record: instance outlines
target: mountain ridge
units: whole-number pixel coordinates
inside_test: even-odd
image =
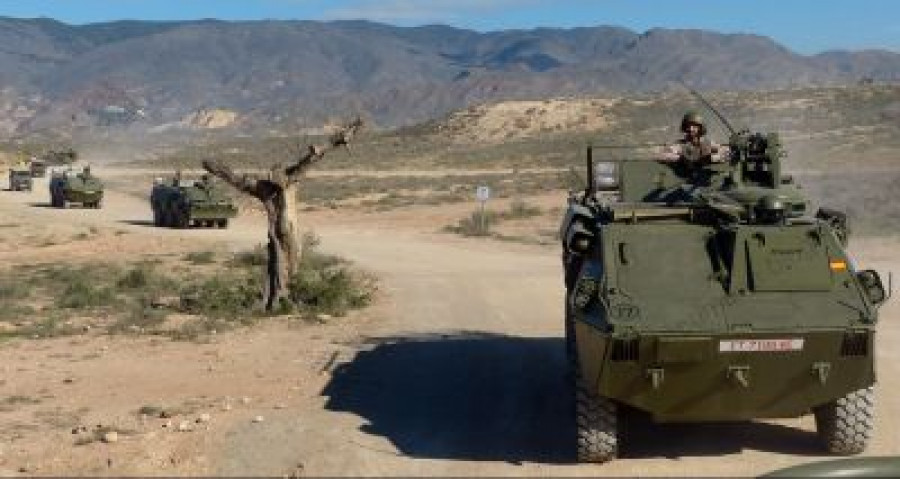
[[[481,32],[444,25],[401,27],[360,20],[322,22],[306,20],[225,21],[212,19],[189,21],[157,22],[129,20],[73,26],[49,18],[19,19],[0,17],[0,112],[22,120],[7,123],[20,133],[63,126],[175,122],[203,108],[224,108],[238,112],[242,120],[235,124],[321,123],[330,117],[361,114],[386,127],[414,123],[480,102],[579,95],[606,95],[667,90],[684,81],[699,89],[765,89],[875,81],[900,81],[900,55],[886,50],[834,51],[802,56],[764,36],[748,33],[721,33],[704,30],[654,28],[641,33],[611,25],[571,28],[543,28]],[[142,111],[119,118],[102,117],[104,111]]]

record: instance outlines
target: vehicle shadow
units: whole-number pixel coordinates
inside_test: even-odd
[[[121,220],[120,223],[133,226],[152,227],[157,227],[152,220]]]
[[[370,422],[361,428],[365,432],[386,437],[404,454],[415,457],[517,462],[530,461],[553,463],[571,463],[570,444],[575,432],[566,380],[562,339],[552,338],[521,338],[474,333],[380,339],[373,341],[374,348],[359,352],[352,361],[338,367],[322,393],[327,397],[326,410],[353,412]]]
[[[56,208],[49,202],[32,202],[27,204],[29,207],[38,208]]]
[[[361,431],[389,439],[402,454],[418,458],[568,464],[575,463],[575,429],[572,398],[566,373],[563,340],[556,338],[528,338],[464,332],[447,334],[374,339],[349,362],[337,367],[322,394],[327,397],[326,410],[354,413],[367,421]],[[783,426],[754,422],[739,423],[659,425],[640,414],[628,414],[628,433],[624,435],[622,457],[633,458],[700,456],[720,455],[750,449],[789,454],[818,455],[821,451],[812,433]]]

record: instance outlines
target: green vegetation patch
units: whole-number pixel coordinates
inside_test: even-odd
[[[119,265],[102,263],[30,266],[3,272],[0,276],[0,320],[5,324],[0,332],[1,337],[42,338],[98,331],[114,334],[158,334],[180,339],[196,339],[206,334],[252,324],[271,316],[263,312],[261,302],[262,281],[266,261],[264,248],[234,254],[232,260],[216,263],[213,255],[202,252],[184,258],[196,264],[211,265],[203,268],[175,268],[152,262]],[[318,238],[308,234],[303,241],[303,257],[290,284],[291,303],[282,312],[311,318],[319,315],[340,316],[369,304],[375,291],[375,278],[356,270],[347,260],[318,252]]]

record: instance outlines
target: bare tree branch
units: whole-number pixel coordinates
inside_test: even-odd
[[[322,159],[327,152],[339,146],[348,146],[353,138],[365,124],[359,117],[332,135],[327,145],[310,145],[305,154],[299,157],[297,161],[285,170],[287,184],[296,182],[313,164]]]
[[[210,173],[220,178],[244,193],[254,196],[258,196],[258,180],[247,175],[238,175],[228,166],[223,164],[217,160],[204,160],[202,163],[203,168]]]

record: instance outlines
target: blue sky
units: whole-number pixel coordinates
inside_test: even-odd
[[[0,16],[19,17],[50,17],[69,23],[82,24],[124,19],[173,20],[212,18],[227,20],[286,19],[324,20],[358,18],[405,26],[438,23],[482,31],[517,28],[619,25],[640,32],[656,27],[677,28],[699,28],[728,33],[755,33],[768,36],[800,53],[810,54],[832,49],[851,49],[880,48],[900,52],[900,0],[756,0],[740,2],[725,0],[324,0],[0,0]]]

